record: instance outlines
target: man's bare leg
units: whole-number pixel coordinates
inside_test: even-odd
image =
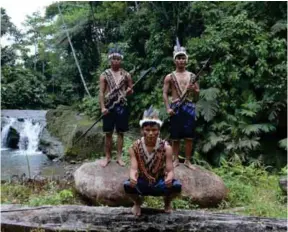
[[[173,210],[171,204],[172,200],[176,197],[177,197],[177,194],[172,194],[169,196],[164,196],[164,209],[165,213],[171,213]]]
[[[134,204],[131,210],[131,211],[135,216],[139,217],[141,214],[141,206],[143,202],[143,198],[137,195],[132,194],[128,194],[128,195],[132,200]]]
[[[101,162],[101,166],[104,167],[106,167],[109,163],[111,161],[111,157],[112,141],[112,133],[106,133],[105,136],[105,159]]]
[[[117,163],[121,166],[125,166],[125,164],[122,160],[123,143],[124,138],[124,134],[122,133],[118,133],[117,140]]]
[[[179,156],[178,158],[179,152],[180,140],[176,140],[178,141],[172,141],[172,146],[174,159],[173,166],[176,167],[179,165]]]
[[[193,144],[193,140],[191,139],[185,139],[185,160],[184,165],[193,170],[196,170],[196,168],[192,165],[190,161],[192,152]]]

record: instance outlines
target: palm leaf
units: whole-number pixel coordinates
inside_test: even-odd
[[[72,40],[73,40],[73,37],[77,37],[79,35],[84,31],[86,26],[89,22],[89,19],[87,18],[85,18],[78,22],[77,23],[77,24],[70,28],[67,28],[67,30]],[[62,44],[63,45],[68,45],[68,40],[66,34],[65,29],[63,29],[56,34],[55,39],[55,43],[58,45]]]

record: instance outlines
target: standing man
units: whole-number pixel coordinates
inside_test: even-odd
[[[164,196],[164,209],[166,213],[170,213],[172,211],[171,202],[175,197],[181,193],[182,186],[180,182],[174,179],[174,171],[172,157],[172,150],[171,146],[159,137],[162,123],[158,116],[158,112],[151,107],[144,112],[143,118],[140,122],[141,131],[143,137],[135,141],[129,151],[131,163],[130,174],[130,179],[124,182],[124,189],[125,191],[133,201],[134,205],[131,212],[136,216],[141,216],[141,205],[143,201],[143,196]]]
[[[103,121],[103,131],[105,134],[105,159],[101,162],[102,167],[106,167],[111,160],[112,139],[112,135],[115,127],[117,134],[117,162],[120,166],[124,166],[125,164],[122,160],[122,155],[124,132],[128,131],[129,110],[127,104],[126,95],[129,95],[133,93],[132,86],[133,85],[132,80],[130,74],[121,68],[121,64],[123,56],[119,48],[117,46],[110,49],[108,54],[108,58],[110,63],[110,69],[105,70],[100,76],[100,91],[99,98],[101,109],[102,114],[104,114]],[[108,109],[112,106],[114,107],[110,110]]]
[[[194,102],[198,100],[199,96],[199,86],[197,82],[194,85],[193,82],[196,76],[193,73],[186,70],[186,65],[188,60],[188,56],[185,48],[180,46],[180,44],[177,37],[176,42],[176,46],[174,46],[174,50],[173,54],[174,62],[176,66],[176,70],[166,76],[164,82],[163,97],[167,112],[171,117],[171,126],[170,137],[172,140],[172,144],[174,159],[173,167],[177,167],[179,164],[179,154],[180,140],[183,139],[185,140],[185,160],[184,164],[189,168],[194,169],[194,168],[190,161],[191,157],[195,127],[195,106]],[[172,102],[169,106],[168,94],[171,90]],[[183,103],[179,104],[181,98]]]

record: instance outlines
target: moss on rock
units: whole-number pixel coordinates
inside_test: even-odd
[[[78,137],[84,133],[94,122],[84,115],[80,115],[69,107],[65,106],[59,106],[57,109],[49,110],[46,115],[47,124],[47,128],[51,134],[59,138],[65,147],[65,154],[64,158],[68,160],[72,159],[81,160],[88,158],[95,157],[96,158],[102,156],[103,150],[104,140],[104,136],[102,132],[102,127],[100,122],[96,125],[76,144],[75,143]]]

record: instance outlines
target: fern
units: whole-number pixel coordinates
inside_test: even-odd
[[[198,118],[200,114],[201,115],[205,118],[203,119],[208,122],[212,120],[215,116],[219,108],[219,106],[216,101],[206,101],[202,99],[201,100],[200,99],[196,105],[196,109],[198,113],[197,116]]]
[[[245,138],[241,140],[239,140],[236,146],[239,149],[246,149],[253,150],[257,148],[259,145],[260,147],[259,138],[257,137],[253,137],[255,138]]]
[[[262,132],[270,132],[275,130],[276,129],[275,126],[274,126],[270,124],[253,124],[245,126],[242,130],[243,133],[247,135],[256,134],[258,134]]]
[[[219,143],[225,141],[225,137],[221,135],[218,135],[213,132],[209,133],[207,140],[209,141],[203,145],[202,151],[205,153],[209,152],[212,148],[213,148]]]
[[[256,114],[256,112],[250,110],[244,109],[243,108],[240,112],[240,114],[246,116],[250,117],[254,117]]]
[[[220,92],[220,90],[216,88],[215,88],[211,87],[213,88],[204,89],[200,91],[200,98],[203,99],[208,100],[206,101],[211,101],[215,100],[218,96]]]
[[[271,31],[274,35],[275,34],[283,30],[286,30],[287,28],[287,21],[282,19],[283,20],[279,20],[271,27]]]
[[[219,122],[221,123],[215,123],[211,126],[213,130],[221,130],[228,126],[228,124],[224,121]]]

